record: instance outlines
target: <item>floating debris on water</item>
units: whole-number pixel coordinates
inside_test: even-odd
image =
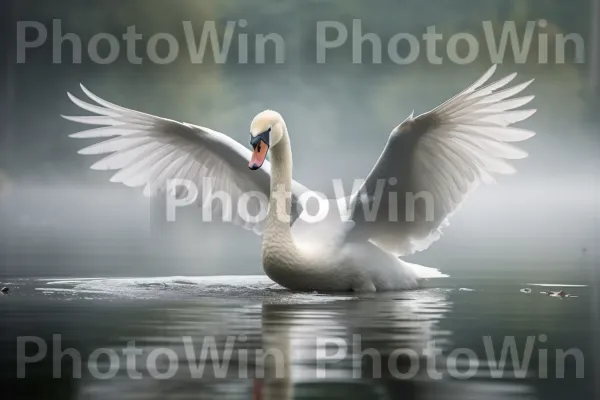
[[[556,283],[525,283],[526,285],[531,286],[553,288],[585,288],[589,285],[578,284]],[[547,289],[539,293],[550,297],[565,298],[576,298],[580,296],[567,294],[563,289],[558,290],[560,291],[554,291],[550,289]],[[526,293],[530,293],[531,291],[528,287],[519,291]],[[525,292],[524,290],[529,290],[529,292]]]
[[[2,287],[4,288],[0,289],[0,292],[4,294],[7,294],[9,292],[9,288],[7,287]]]
[[[529,288],[523,288],[519,290],[521,291],[520,292],[528,294],[529,294],[533,291]]]
[[[564,292],[564,290],[561,290],[557,292],[549,290],[547,290],[539,293],[544,294],[551,297],[566,298],[577,298],[578,296],[567,294],[569,293]]]

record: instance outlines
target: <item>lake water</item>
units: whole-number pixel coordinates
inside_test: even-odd
[[[593,289],[586,286],[566,286],[566,282],[519,279],[475,279],[471,274],[430,282],[421,290],[376,294],[344,294],[292,293],[272,283],[265,277],[191,277],[111,279],[15,279],[2,283],[12,290],[0,298],[2,370],[2,398],[27,399],[284,399],[585,399],[598,398],[595,332],[592,308]],[[499,363],[503,346],[513,346],[521,364],[516,370],[509,354],[504,366]],[[564,289],[569,297],[552,297],[539,292]],[[19,350],[30,360],[19,367]],[[47,348],[46,356],[39,354],[39,344]],[[61,358],[60,351],[75,349]],[[26,344],[19,348],[17,337]],[[545,283],[551,286],[538,286],[531,283]]]

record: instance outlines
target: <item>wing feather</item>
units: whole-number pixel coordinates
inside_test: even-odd
[[[467,197],[482,183],[492,183],[496,175],[512,174],[516,171],[508,161],[527,157],[527,153],[508,142],[522,141],[531,138],[535,133],[525,129],[515,128],[510,125],[528,119],[536,111],[517,109],[533,101],[534,95],[514,97],[529,87],[533,80],[511,86],[507,86],[517,77],[514,73],[487,85],[495,70],[495,65],[469,87],[431,111],[416,117],[411,116],[394,129],[382,154],[360,190],[352,196],[350,217],[356,222],[355,229],[367,238],[384,249],[397,255],[404,255],[423,250],[440,237],[442,228],[448,224],[448,219],[464,202]],[[363,201],[375,202],[376,193],[374,189],[378,181],[391,182],[391,177],[398,185],[387,184],[382,194],[382,200],[373,220],[366,220]],[[397,204],[392,204],[388,197],[392,191],[396,191]],[[431,201],[413,200],[420,198],[416,194]],[[394,219],[392,215],[406,217]]]
[[[82,124],[103,126],[74,133],[69,137],[102,140],[79,151],[80,154],[104,156],[92,165],[91,169],[116,171],[110,180],[132,187],[143,187],[143,195],[151,196],[164,192],[170,179],[185,179],[197,185],[199,192],[203,192],[204,178],[209,178],[214,191],[226,191],[230,196],[232,203],[231,216],[234,223],[259,233],[262,229],[262,221],[247,221],[238,213],[236,201],[247,191],[263,193],[267,199],[269,193],[270,165],[267,160],[259,171],[250,171],[247,167],[251,154],[250,150],[222,133],[203,127],[175,121],[122,107],[100,98],[81,85],[81,89],[93,104],[68,93],[68,97],[77,107],[96,115],[86,116],[62,116],[68,120]],[[294,201],[308,189],[294,181],[292,187]],[[198,197],[200,205],[204,197]]]

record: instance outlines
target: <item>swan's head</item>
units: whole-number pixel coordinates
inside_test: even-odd
[[[263,164],[266,158],[269,148],[276,146],[283,137],[284,133],[284,122],[282,116],[277,112],[270,110],[265,110],[255,116],[251,123],[250,130],[250,143],[253,149],[252,157],[249,163],[249,168],[253,170],[259,169]]]

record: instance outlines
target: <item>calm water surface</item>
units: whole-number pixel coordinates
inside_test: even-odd
[[[431,283],[424,289],[397,293],[369,294],[326,294],[289,292],[261,277],[90,279],[16,279],[2,284],[11,287],[11,293],[0,297],[3,398],[76,399],[317,399],[590,399],[595,398],[594,336],[591,314],[592,289],[588,287],[535,286],[525,279],[477,279],[461,276]],[[37,336],[47,345],[47,357],[25,365],[26,379],[17,379],[17,340],[18,336]],[[516,372],[509,356],[503,374],[495,371],[503,345],[514,341],[520,361],[530,357],[528,367]],[[52,358],[52,354],[71,347],[81,354],[81,369],[70,356]],[[557,298],[539,293],[546,289],[564,290],[575,297]],[[564,362],[556,350],[578,349],[583,357],[567,356]],[[128,358],[122,352],[130,343],[141,354]],[[110,364],[108,354],[89,357],[101,347],[116,357]],[[26,355],[33,356],[39,349],[31,343],[25,346]],[[168,349],[156,357],[149,355],[158,348]],[[428,355],[432,348],[440,350],[438,356]],[[151,375],[166,374],[169,379],[157,379]],[[60,334],[60,344],[52,341],[54,334]],[[490,336],[487,348],[483,339]]]

